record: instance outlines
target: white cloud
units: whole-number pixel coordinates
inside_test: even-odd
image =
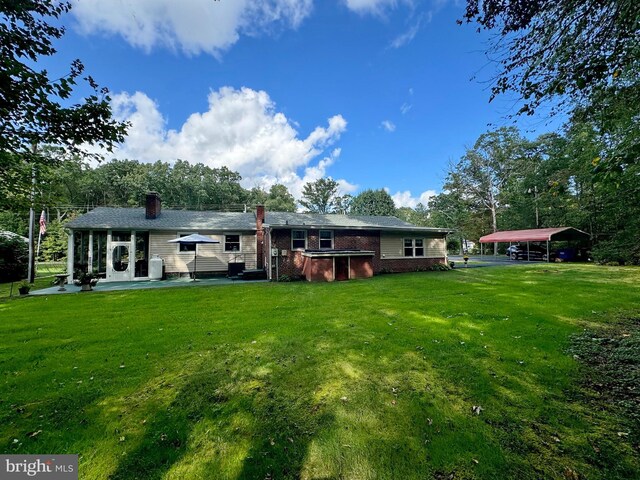
[[[437,192],[433,190],[428,190],[421,193],[418,197],[414,197],[411,192],[407,190],[402,192],[397,192],[391,195],[397,208],[406,207],[415,208],[420,202],[425,206],[427,206],[429,199],[437,194]],[[389,192],[388,188],[384,189]]]
[[[412,109],[413,105],[406,102],[405,102],[401,105],[400,110],[403,115],[407,114],[411,109]]]
[[[121,35],[131,45],[148,50],[160,46],[182,51],[188,54],[209,53],[217,56],[237,42],[241,35],[256,35],[280,28],[297,28],[312,11],[313,0],[266,0],[262,1],[242,0],[215,1],[211,0],[139,0],[116,3],[112,0],[73,0],[72,12],[77,20],[80,31],[86,34],[98,32]]]
[[[112,156],[119,158],[129,158],[147,162],[159,160],[171,162],[180,159],[217,168],[224,166],[243,175],[243,185],[248,188],[257,185],[268,187],[276,183],[284,183],[298,199],[304,183],[327,175],[327,170],[340,155],[340,148],[335,148],[324,158],[319,158],[325,150],[335,144],[346,129],[347,122],[340,114],[329,118],[326,126],[318,126],[305,138],[301,138],[291,121],[282,113],[276,110],[276,106],[267,93],[246,88],[237,89],[224,87],[209,94],[207,112],[191,114],[179,130],[167,129],[166,121],[156,103],[143,93],[121,93],[113,96],[113,110],[117,119],[131,121],[131,127],[124,143],[117,148]],[[343,194],[352,191],[357,187],[344,180],[338,180]]]
[[[410,26],[406,31],[399,35],[391,42],[390,46],[397,49],[408,44],[413,41],[413,40],[419,31],[421,27],[423,22],[430,23],[432,19],[432,12],[428,12],[425,14],[421,14],[413,25]]]
[[[381,14],[386,9],[395,7],[399,0],[344,0],[344,2],[349,9],[357,13],[364,14]]]
[[[396,129],[396,125],[392,122],[388,120],[385,120],[381,122],[381,127],[385,129],[386,131],[390,132],[394,132]]]

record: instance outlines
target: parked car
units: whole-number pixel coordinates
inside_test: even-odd
[[[512,245],[507,248],[506,254],[510,259],[515,260],[542,260],[547,261],[547,254],[546,249],[537,245],[529,245],[529,249],[527,252],[527,244],[523,245]]]

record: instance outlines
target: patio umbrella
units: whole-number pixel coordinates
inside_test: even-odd
[[[197,234],[192,234],[190,235],[174,239],[168,241],[168,243],[178,243],[181,245],[214,244],[220,243],[219,241],[203,235]],[[193,281],[196,281],[197,263],[197,246],[194,252],[194,272]]]

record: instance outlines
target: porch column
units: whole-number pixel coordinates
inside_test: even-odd
[[[88,265],[87,272],[92,274],[93,270],[93,230],[90,230],[89,235],[88,256]]]
[[[70,276],[68,277],[68,281],[70,284],[73,280],[74,252],[74,231],[70,229],[68,237],[67,258],[67,272]]]
[[[135,277],[135,272],[136,252],[135,247],[136,249],[136,231],[131,230],[131,235],[129,257],[130,279],[132,281]]]

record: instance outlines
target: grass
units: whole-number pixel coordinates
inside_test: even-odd
[[[0,303],[0,450],[5,453],[80,453],[80,479],[261,479],[589,478],[639,478],[638,423],[596,395],[586,396],[585,367],[571,350],[572,339],[584,332],[610,328],[621,315],[636,315],[640,297],[640,269],[566,265],[520,266],[380,276],[369,280],[330,284],[259,284],[130,291],[24,298]]]
[[[50,287],[53,285],[55,275],[66,271],[66,264],[59,262],[39,262],[37,268],[37,272],[35,280],[33,284],[33,289],[40,289]],[[11,282],[7,283],[0,283],[0,300],[5,300],[13,296],[19,296],[18,285],[21,282],[15,281],[12,288]]]

